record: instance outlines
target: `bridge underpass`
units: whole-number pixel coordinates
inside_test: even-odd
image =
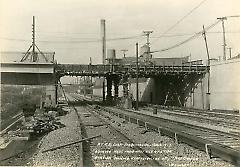
[[[150,78],[154,80],[155,84],[155,89],[154,93],[157,98],[153,99],[153,93],[149,97],[149,102],[158,104],[167,105],[180,106],[184,106],[187,100],[196,87],[197,84],[204,78],[205,74],[209,71],[209,67],[200,65],[188,66],[141,66],[140,64],[138,71],[138,78]],[[129,78],[136,78],[137,71],[136,66],[130,65],[88,65],[66,64],[58,64],[55,69],[56,73],[56,77],[58,81],[62,76],[81,76],[102,77],[106,80],[107,93],[105,97],[105,90],[102,91],[103,99],[107,98],[106,99],[107,103],[112,103],[112,101],[117,99],[119,95],[119,86],[122,85],[123,87],[123,96],[129,96],[128,84],[127,83]],[[101,88],[105,89],[105,83],[104,81],[103,88]]]

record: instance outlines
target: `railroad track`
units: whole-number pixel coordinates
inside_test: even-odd
[[[112,107],[101,107],[101,111],[102,110],[131,122],[139,125],[144,126],[148,129],[155,131],[158,133],[174,138],[177,143],[185,143],[199,149],[204,151],[211,157],[219,157],[224,160],[228,161],[236,165],[240,165],[240,138],[239,134],[225,132],[194,125],[189,124],[182,122],[175,121],[144,114],[137,111],[123,109]],[[79,99],[77,96],[74,98]]]
[[[23,113],[18,113],[18,114],[14,116],[10,119],[1,123],[1,128],[0,135],[4,134],[5,133],[14,127],[16,123],[17,123],[24,118]]]
[[[141,147],[137,146],[137,144],[130,138],[121,132],[121,130],[111,125],[111,123],[110,123],[105,115],[101,113],[97,110],[92,107],[93,106],[87,105],[88,111],[91,115],[98,119],[101,123],[102,124],[107,125],[109,129],[110,127],[111,132],[115,134],[117,136],[121,138],[125,143],[132,144],[134,145],[133,150],[137,152],[140,151],[141,153],[140,157],[144,158],[144,157],[149,160],[144,163],[147,163],[147,166],[162,166],[158,161],[153,158],[150,154],[144,151]],[[85,99],[84,97],[80,97],[76,95],[71,95],[75,100],[76,101],[81,101],[88,102],[89,99]],[[84,127],[84,124],[83,125]]]
[[[226,112],[222,112],[217,110],[203,110],[190,108],[178,107],[168,106],[156,105],[148,104],[148,107],[157,107],[159,109],[175,112],[182,113],[190,114],[195,116],[199,116],[211,118],[217,118],[215,119],[222,120],[228,122],[239,123],[240,118],[240,114],[236,112],[230,112],[230,110],[228,114],[226,110]]]
[[[150,107],[145,107],[142,109],[150,111],[151,109],[151,111],[155,108],[159,109],[158,110],[158,113],[161,114],[172,116],[180,117],[181,118],[185,118],[203,123],[212,124],[210,125],[218,126],[231,129],[240,132],[240,122],[239,124],[240,119],[240,115],[234,114],[216,113],[204,111],[202,112],[196,110],[192,111],[193,110],[188,110],[174,109],[176,110],[170,109],[163,109],[162,107],[156,106],[152,106]]]
[[[196,126],[191,125],[175,121],[159,118],[152,116],[147,115],[133,111],[118,109],[111,107],[106,107],[101,109],[119,117],[130,121],[131,122],[155,131],[161,134],[166,135],[170,137],[175,139],[176,142],[182,142],[190,145],[204,151],[211,157],[217,156],[225,160],[233,163],[239,165],[240,163],[240,146],[239,135],[230,134],[202,127]]]

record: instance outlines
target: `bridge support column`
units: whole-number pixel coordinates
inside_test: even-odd
[[[119,84],[120,80],[118,76],[117,75],[114,79],[114,100],[118,100],[117,99],[119,95]]]
[[[191,92],[191,107],[194,108],[195,106],[195,101],[194,94],[195,96],[194,87]]]
[[[108,76],[107,79],[107,93],[106,100],[108,104],[109,102],[109,105],[112,101],[112,84],[113,78],[110,76]]]
[[[210,93],[208,91],[206,94],[206,108],[205,106],[206,110],[210,110]]]
[[[122,79],[123,85],[123,95],[124,97],[128,97],[128,91],[129,93],[128,86],[128,77],[127,76],[123,76],[123,81]]]
[[[104,77],[103,83],[102,92],[103,98],[103,102],[105,102],[105,79]]]

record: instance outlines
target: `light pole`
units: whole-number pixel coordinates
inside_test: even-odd
[[[139,96],[139,91],[138,88],[139,90],[138,85],[139,87],[138,82],[138,43],[136,43],[136,110],[138,110]]]

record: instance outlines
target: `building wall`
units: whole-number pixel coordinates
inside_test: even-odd
[[[240,88],[239,84],[240,82],[240,77],[239,73],[240,71],[240,62],[239,58],[234,60],[230,60],[218,62],[213,62],[211,63],[210,74],[210,109],[212,109],[239,110],[240,108]],[[200,82],[198,83],[196,89],[195,87],[194,92],[191,97],[190,95],[188,98],[186,104],[187,107],[199,108],[202,109],[202,108],[207,109],[206,104],[207,82],[207,76],[206,76],[202,79],[202,83]]]
[[[224,62],[222,62],[216,63],[211,65],[210,78],[210,94],[211,92],[210,98],[211,108],[214,109],[214,108],[219,109],[240,109],[240,74],[239,76],[240,68],[240,62],[239,58],[234,60],[228,60]]]

